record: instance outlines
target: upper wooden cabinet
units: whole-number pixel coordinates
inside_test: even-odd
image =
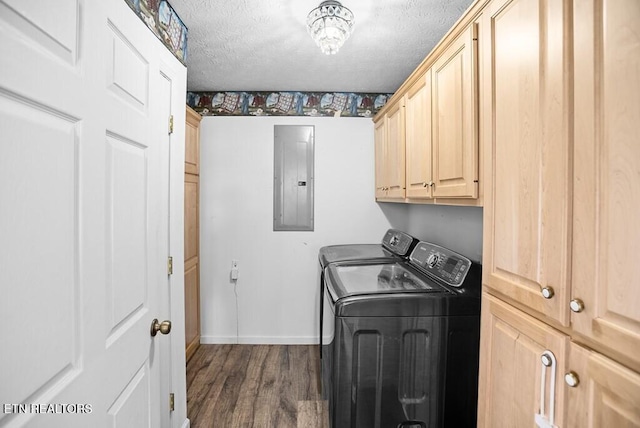
[[[386,114],[375,123],[374,135],[376,155],[376,199],[403,199],[405,195],[405,142],[404,109],[403,103],[397,103],[387,110]]]
[[[590,0],[575,0],[574,5],[574,54],[575,82],[574,99],[575,121],[573,200],[573,251],[571,299],[572,303],[571,323],[574,330],[619,355],[640,371],[640,264],[638,257],[640,250],[640,141],[640,23],[640,3],[636,0],[619,0],[606,2]]]
[[[438,58],[431,69],[432,89],[432,142],[434,197],[478,198],[478,163],[477,82],[476,25],[470,25]]]
[[[490,3],[482,18],[480,37],[483,54],[481,90],[483,94],[481,117],[485,150],[485,169],[488,173],[485,180],[483,282],[496,291],[565,326],[569,325],[568,304],[569,297],[571,182],[569,100],[570,39],[563,36],[571,27],[565,1],[499,0]]]
[[[376,117],[376,171],[382,175],[382,171],[387,171],[388,180],[377,180],[377,197],[407,198],[407,202],[422,199],[434,199],[436,203],[450,203],[446,198],[455,198],[457,204],[468,198],[473,206],[477,204],[479,170],[478,154],[477,87],[477,64],[475,24],[471,24],[444,49],[435,53],[431,59],[432,67],[415,78],[402,97],[392,102],[381,117]],[[380,148],[385,135],[387,139],[387,153],[382,155]],[[386,134],[378,130],[383,119],[387,128]],[[400,185],[406,188],[406,192],[399,192],[400,180],[404,180]],[[385,195],[380,192],[382,188],[388,188]]]

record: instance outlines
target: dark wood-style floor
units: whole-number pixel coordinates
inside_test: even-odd
[[[328,413],[326,401],[321,400],[319,384],[319,360],[316,346],[301,345],[201,345],[187,364],[187,406],[192,428],[324,428],[328,427]]]

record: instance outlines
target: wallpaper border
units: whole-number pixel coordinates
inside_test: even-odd
[[[276,91],[238,91],[202,92],[188,91],[187,96],[187,105],[203,116],[299,116],[322,117],[359,117],[372,118],[393,94],[385,93],[324,92]]]

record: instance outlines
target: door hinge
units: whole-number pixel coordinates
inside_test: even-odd
[[[175,398],[174,393],[170,393],[169,400],[169,405],[170,411],[174,411],[175,409]]]
[[[173,274],[173,259],[170,255],[168,258],[167,265],[168,276]]]
[[[174,129],[174,116],[172,115],[170,115],[169,120],[169,134],[172,134]]]

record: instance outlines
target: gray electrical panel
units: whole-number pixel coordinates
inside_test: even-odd
[[[294,125],[274,125],[274,231],[314,231],[314,126]]]

